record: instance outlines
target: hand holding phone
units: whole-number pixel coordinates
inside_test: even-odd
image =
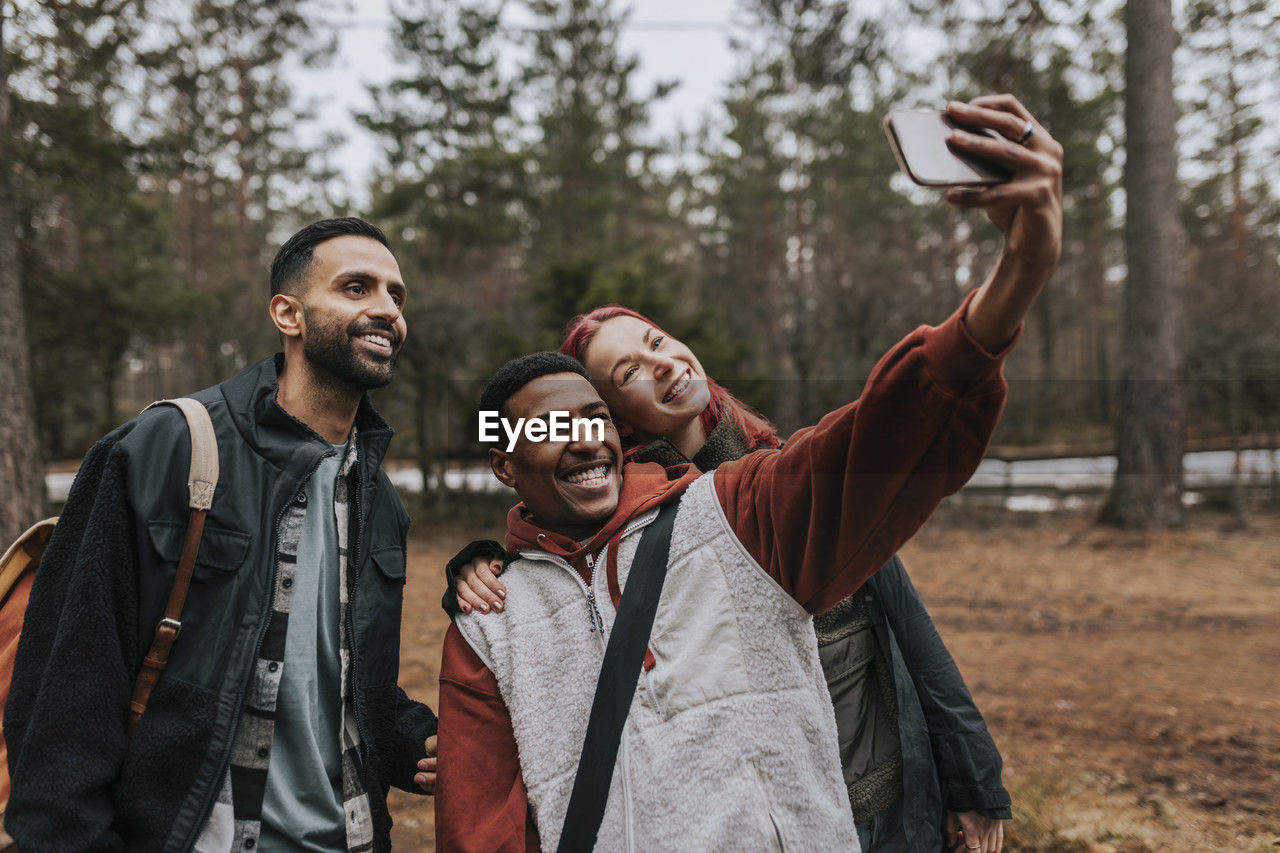
[[[1003,166],[967,154],[955,152],[947,143],[954,129],[1000,138],[994,131],[959,124],[945,112],[933,110],[896,110],[885,116],[884,125],[892,149],[901,169],[913,182],[926,187],[987,186],[1008,182],[1013,175]]]

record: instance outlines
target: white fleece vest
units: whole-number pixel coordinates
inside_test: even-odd
[[[686,491],[675,520],[666,579],[649,644],[657,665],[641,675],[622,739],[597,848],[606,851],[743,851],[774,850],[859,851],[839,763],[835,719],[819,660],[811,617],[750,557],[732,531],[715,494],[711,474],[705,474]],[[541,551],[527,551],[502,574],[508,593],[503,614],[458,616],[455,624],[496,678],[513,723],[524,780],[544,850],[558,845],[607,637],[594,629],[587,588],[565,560]],[[632,520],[622,535],[618,564],[623,590],[641,532],[658,512],[654,509]],[[607,632],[614,620],[602,553],[591,587]]]

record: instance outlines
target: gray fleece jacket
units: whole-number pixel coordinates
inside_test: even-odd
[[[839,762],[835,721],[819,659],[811,617],[755,562],[732,532],[707,473],[688,489],[677,512],[666,577],[649,645],[658,665],[642,673],[624,732],[598,842],[601,850],[859,850]],[[606,631],[600,632],[589,615],[588,587],[572,567],[551,553],[526,551],[503,579],[509,589],[504,619],[458,616],[459,631],[496,678],[512,721],[528,796],[545,850],[557,847],[613,610],[601,607]],[[623,585],[643,529],[657,514],[654,509],[632,520],[619,540],[618,576]],[[606,573],[598,569],[591,578],[596,600],[608,600]]]

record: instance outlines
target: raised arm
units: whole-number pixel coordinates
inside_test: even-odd
[[[996,130],[1004,138],[996,140],[959,132],[951,144],[1009,166],[1013,179],[994,188],[949,190],[946,201],[958,207],[983,209],[1005,237],[1004,251],[989,278],[944,325],[917,329],[889,352],[874,369],[860,398],[792,437],[781,451],[760,451],[717,469],[715,486],[731,526],[756,560],[810,612],[822,612],[861,585],[914,533],[944,497],[960,488],[976,468],[1000,414],[1006,389],[1001,373],[1003,358],[1017,336],[1023,318],[1055,267],[1061,248],[1061,147],[1011,95],[996,95],[948,107],[962,121]]]
[[[1004,354],[990,355],[972,340],[961,319],[967,303],[942,326],[919,328],[893,348],[874,369],[860,398],[823,418],[816,426],[798,431],[781,450],[758,451],[720,466],[715,473],[715,488],[731,528],[760,565],[810,612],[821,613],[858,588],[921,526],[943,497],[961,488],[979,463],[1003,405],[1006,387],[1000,372]]]

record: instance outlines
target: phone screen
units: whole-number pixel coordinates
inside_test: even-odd
[[[955,152],[947,144],[951,129],[958,127],[976,133],[990,133],[984,129],[965,127],[954,122],[947,113],[939,111],[902,110],[890,113],[885,119],[885,126],[901,168],[913,181],[924,186],[956,186],[994,184],[1009,180],[1011,174],[1001,166]]]

